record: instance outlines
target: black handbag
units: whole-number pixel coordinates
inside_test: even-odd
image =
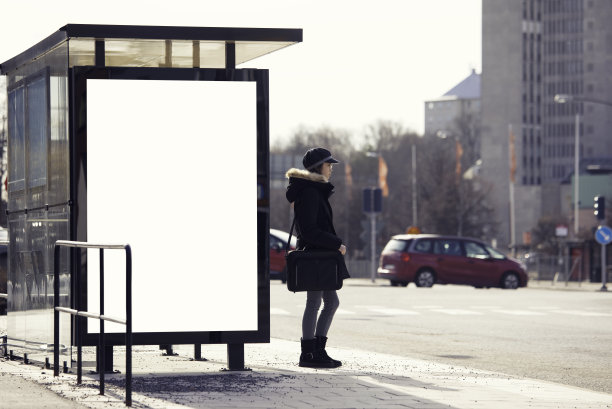
[[[287,287],[289,291],[297,292],[304,291],[338,290],[342,288],[343,282],[343,278],[348,276],[348,272],[345,264],[343,255],[338,251],[297,250],[289,251],[289,248],[295,223],[294,217],[285,251],[287,278]]]

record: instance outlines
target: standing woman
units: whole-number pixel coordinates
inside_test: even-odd
[[[337,235],[333,225],[333,212],[328,200],[333,192],[334,186],[329,182],[332,172],[332,164],[339,163],[328,150],[319,147],[308,150],[304,156],[302,162],[306,170],[291,168],[286,175],[289,180],[286,196],[289,202],[293,204],[296,220],[297,242],[297,249],[311,251],[321,251],[338,250],[343,256],[346,252],[346,247]],[[328,291],[307,291],[307,298],[302,323],[301,351],[299,366],[303,367],[324,368],[335,368],[341,366],[341,362],[333,359],[327,355],[325,348],[327,340],[327,334],[339,304],[339,299],[335,290]],[[345,268],[343,272],[343,278],[348,278],[348,273]],[[319,315],[319,309],[323,300],[323,308]]]

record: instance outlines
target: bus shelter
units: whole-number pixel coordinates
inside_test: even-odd
[[[133,254],[133,340],[136,345],[191,344],[227,344],[229,369],[241,369],[244,364],[244,343],[269,342],[269,109],[268,70],[236,67],[256,58],[302,41],[302,29],[230,28],[94,25],[69,24],[29,49],[0,65],[0,74],[7,76],[8,114],[8,192],[9,270],[7,284],[7,349],[41,362],[52,353],[54,244],[58,240],[93,242],[130,243]],[[63,250],[60,259],[60,306],[95,312],[98,304],[99,260],[95,249]],[[105,314],[119,316],[125,312],[124,253],[105,255]],[[69,356],[75,335],[72,316],[62,315],[60,343]],[[85,345],[97,345],[97,322],[92,320],[79,332]],[[112,345],[123,345],[123,327],[108,324],[106,342]]]

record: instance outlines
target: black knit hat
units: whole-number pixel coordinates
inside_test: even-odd
[[[324,163],[339,163],[339,161],[332,157],[331,153],[326,149],[318,147],[308,150],[305,154],[302,162],[304,167],[308,170],[312,170],[320,165]]]

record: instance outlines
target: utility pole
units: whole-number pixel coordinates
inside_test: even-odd
[[[416,171],[417,167],[416,160],[416,145],[412,144],[411,150],[412,156],[412,226],[418,226],[417,211],[417,184]]]

